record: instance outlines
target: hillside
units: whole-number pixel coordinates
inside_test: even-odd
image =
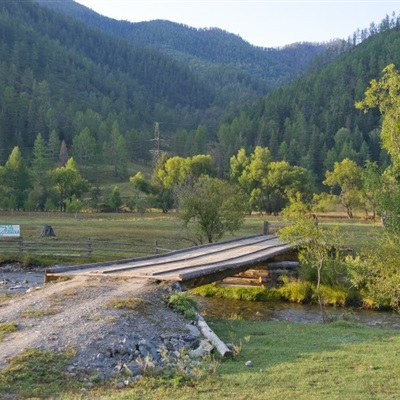
[[[15,2],[8,1],[0,3],[0,21],[2,25],[0,57],[0,89],[3,95],[0,101],[0,162],[4,164],[13,147],[18,145],[29,160],[35,138],[40,132],[47,142],[53,131],[71,148],[74,137],[87,127],[95,138],[99,155],[109,141],[113,125],[117,122],[117,128],[126,141],[129,161],[149,160],[155,121],[162,121],[163,134],[167,139],[182,129],[194,132],[200,124],[212,126],[214,131],[208,131],[206,142],[215,141],[217,125],[231,112],[268,91],[268,87],[272,82],[292,78],[294,71],[288,73],[281,63],[275,70],[284,71],[286,75],[278,77],[271,75],[270,82],[237,68],[238,60],[235,65],[228,65],[221,59],[216,62],[211,55],[200,57],[198,48],[191,47],[191,52],[185,53],[177,45],[173,52],[159,49],[156,45],[144,45],[143,33],[141,43],[135,44],[123,38],[126,34],[125,24],[106,19],[68,0],[59,2],[44,2],[48,6],[71,6],[86,22],[67,16],[31,1]],[[218,43],[226,48],[226,54],[235,52],[229,40],[245,48],[248,53],[268,54],[227,33],[216,31]],[[159,29],[179,32],[180,42],[184,43],[188,33],[196,33],[203,43],[209,43],[207,38],[212,32],[193,32],[190,28],[162,22]],[[88,21],[104,21],[112,25],[113,34],[89,26]],[[314,55],[311,51],[304,59],[309,59]],[[176,152],[170,139],[170,151]],[[124,33],[118,36],[114,33],[119,29]],[[246,60],[242,59],[242,65],[250,65]],[[293,59],[286,62],[293,65]],[[209,49],[215,48],[211,42]],[[264,69],[259,65],[258,70]]]
[[[328,50],[330,58],[344,50],[345,43],[336,40],[328,44],[308,43],[299,43],[277,49],[273,48],[262,48],[254,46],[245,41],[239,36],[217,28],[199,29],[185,25],[163,20],[135,23],[124,21],[118,21],[101,15],[71,0],[58,0],[50,2],[43,0],[35,0],[40,4],[83,21],[86,25],[123,38],[136,45],[142,45],[173,56],[176,60],[187,64],[198,73],[213,76],[212,70],[226,75],[225,79],[216,77],[213,79],[220,89],[228,76],[244,89],[250,89],[257,94],[266,94],[266,90],[274,88],[281,84],[289,81],[297,74],[305,71],[316,56],[323,54]]]
[[[86,138],[91,144],[91,163],[83,166],[86,172],[93,170],[100,176],[106,165],[112,176],[125,181],[128,175],[125,167],[117,171],[116,163],[150,163],[156,121],[160,122],[162,150],[183,156],[210,152],[217,160],[221,175],[226,171],[229,159],[242,146],[250,150],[257,145],[269,146],[275,159],[283,159],[309,168],[319,181],[335,161],[348,157],[355,159],[361,164],[367,159],[377,160],[384,165],[387,156],[381,153],[378,134],[379,116],[373,113],[364,115],[354,109],[354,102],[361,97],[371,78],[376,77],[388,63],[399,61],[399,36],[397,19],[386,19],[379,26],[363,31],[351,41],[321,45],[297,44],[280,49],[263,49],[252,46],[237,36],[218,29],[196,29],[166,21],[156,21],[135,24],[117,21],[101,16],[71,0],[47,1],[41,0],[26,2],[0,2],[1,40],[0,59],[0,161],[4,164],[14,146],[18,145],[27,161],[31,159],[34,140],[40,132],[45,141],[64,141],[69,153],[77,157],[79,163],[88,163],[83,154],[79,160],[79,149]]]
[[[0,89],[3,94],[1,101],[0,130],[1,159],[4,160],[13,146],[18,145],[22,148],[31,148],[35,137],[40,131],[47,140],[52,129],[56,129],[60,137],[70,144],[74,135],[86,126],[93,127],[93,131],[99,131],[101,121],[110,127],[116,120],[124,134],[127,129],[143,130],[151,127],[156,119],[177,121],[184,110],[209,108],[214,96],[214,90],[185,67],[168,56],[147,48],[131,45],[120,39],[91,29],[78,22],[30,2],[6,2],[0,3],[1,42],[0,57]],[[76,121],[76,115],[81,112],[91,114],[92,121]]]
[[[336,161],[340,161],[347,157],[356,161],[362,166],[366,160],[378,161],[382,165],[387,165],[387,154],[381,151],[379,132],[380,116],[376,110],[366,114],[355,109],[354,103],[363,97],[371,79],[380,77],[382,70],[389,64],[394,63],[399,69],[400,63],[400,39],[399,18],[384,20],[351,50],[342,54],[333,61],[304,75],[289,85],[283,86],[262,99],[253,107],[244,109],[242,113],[235,116],[220,128],[220,141],[224,147],[229,149],[226,154],[226,160],[241,147],[268,146],[276,159],[286,160],[293,164],[299,164],[312,171],[318,180],[322,180],[327,169],[331,169]],[[246,135],[238,136],[238,131],[245,129]]]

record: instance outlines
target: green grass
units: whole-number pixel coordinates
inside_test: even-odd
[[[279,301],[282,299],[282,295],[279,289],[274,288],[252,287],[234,287],[226,286],[222,287],[217,284],[208,284],[191,290],[194,294],[199,295],[203,297],[217,297],[230,299],[234,300],[253,301]]]
[[[275,399],[317,400],[326,399],[333,400],[352,399],[400,399],[400,387],[398,383],[398,372],[400,368],[400,332],[396,330],[384,330],[367,327],[361,327],[342,321],[326,325],[279,322],[229,321],[217,320],[209,323],[214,331],[226,342],[234,342],[239,352],[233,359],[223,360],[216,373],[178,384],[162,378],[148,377],[121,391],[103,388],[87,394],[89,398],[116,400],[150,399],[154,400],[179,399],[213,400],[226,399],[250,399],[254,400]],[[246,367],[245,362],[251,360],[254,367]],[[66,394],[64,398],[76,398]]]
[[[180,238],[181,225],[174,212],[165,214],[160,212],[148,212],[142,216],[138,213],[79,213],[76,219],[73,214],[54,212],[49,213],[45,212],[9,212],[0,212],[1,224],[20,224],[22,236],[27,240],[34,240],[38,238],[44,225],[51,225],[56,233],[56,240],[86,240],[90,238],[94,240],[113,240],[117,241],[134,240],[153,244],[155,240],[170,242],[177,242],[186,247],[190,244]],[[338,225],[342,232],[347,245],[369,243],[374,240],[381,231],[379,224],[364,223],[361,219],[350,220],[343,218],[328,219],[319,225],[324,226]],[[243,225],[239,231],[234,233],[234,237],[262,234],[264,221],[269,221],[271,233],[277,232],[284,224],[280,216],[264,216],[252,215],[246,217]],[[233,237],[228,233],[224,239],[225,241]]]
[[[27,310],[22,313],[22,316],[28,318],[39,318],[47,316],[55,315],[56,314],[60,311],[56,309],[48,309],[46,310]]]
[[[217,400],[222,399],[297,399],[311,400],[330,399],[400,399],[400,387],[398,383],[398,372],[400,368],[400,331],[357,326],[343,321],[325,325],[281,322],[230,321],[216,320],[208,322],[214,331],[227,343],[232,342],[239,353],[232,359],[222,360],[216,373],[202,374],[187,380],[180,380],[165,376],[150,376],[124,389],[115,389],[116,383],[126,378],[120,377],[99,387],[85,391],[85,398],[119,400],[150,399],[154,400],[179,399]],[[69,356],[27,349],[20,355],[11,360],[7,368],[0,372],[0,394],[13,393],[22,398],[49,398],[80,399],[79,389],[84,385],[82,378],[67,378],[64,372]],[[245,361],[253,362],[253,367],[245,367]]]
[[[106,307],[118,309],[127,310],[135,314],[147,315],[151,315],[155,310],[155,306],[149,301],[138,298],[127,298],[123,299],[115,299],[110,301],[106,306]]]
[[[45,399],[54,398],[53,396],[58,393],[69,392],[83,386],[78,378],[72,379],[67,377],[65,373],[66,366],[70,357],[73,353],[56,354],[49,351],[43,351],[32,349],[27,349],[22,351],[19,355],[11,359],[7,367],[0,371],[0,398],[6,393],[14,395],[10,398],[30,398]]]
[[[341,321],[329,325],[315,324],[299,324],[280,322],[259,322],[236,320],[225,321],[219,320],[210,323],[215,332],[226,342],[233,342],[240,353],[231,360],[223,360],[216,374],[199,375],[187,380],[180,380],[173,377],[148,377],[122,390],[114,388],[115,383],[124,378],[119,376],[113,382],[85,391],[84,398],[101,399],[200,399],[308,399],[400,399],[400,387],[398,383],[398,372],[400,368],[400,331],[355,326]],[[2,224],[20,224],[25,239],[36,240],[44,224],[52,225],[58,240],[84,240],[88,238],[113,241],[134,240],[151,243],[158,239],[160,245],[167,247],[166,243],[177,248],[187,247],[187,243],[181,240],[179,226],[173,214],[149,213],[142,217],[138,214],[80,214],[77,220],[69,214],[48,213],[2,213]],[[80,389],[84,386],[81,377],[70,378],[64,373],[69,356],[31,350],[27,350],[10,361],[8,366],[0,372],[0,396],[6,393],[16,394],[18,398],[48,398],[81,399]],[[349,247],[361,246],[366,243],[373,243],[380,230],[378,225],[334,218],[320,220],[321,226],[325,224],[337,224],[345,235],[345,245]],[[266,216],[249,216],[235,237],[262,234],[264,220],[268,220],[274,232],[283,224],[279,217]],[[137,303],[132,304],[118,303],[109,306],[137,308]],[[247,367],[243,364],[250,359],[254,367]]]
[[[5,323],[0,323],[0,341],[3,341],[6,335],[6,334],[14,332],[17,330],[17,327],[15,323],[11,322],[7,322]]]
[[[174,213],[164,214],[160,212],[150,212],[143,215],[136,213],[80,213],[77,218],[70,214],[55,212],[50,213],[2,212],[0,216],[2,224],[20,224],[23,240],[37,241],[44,225],[51,225],[56,235],[54,239],[45,238],[40,240],[47,241],[51,239],[52,243],[66,241],[83,243],[89,239],[96,241],[114,242],[132,244],[132,253],[114,253],[114,258],[120,259],[133,257],[144,253],[134,254],[135,250],[139,245],[154,246],[156,240],[160,247],[172,250],[186,248],[192,244],[183,239],[181,233],[181,225]],[[37,264],[47,266],[56,264],[76,264],[101,261],[111,259],[100,255],[96,256],[96,250],[90,258],[85,257],[77,258],[39,256],[34,254],[19,256],[15,253],[11,254],[0,253],[0,261],[20,260],[26,264]],[[263,228],[263,221],[258,218],[248,218],[241,231],[237,232],[234,237],[262,234]],[[228,234],[224,239],[231,240],[232,236]],[[148,247],[143,247],[144,251],[153,251]],[[94,248],[101,248],[100,244],[95,244]]]
[[[175,292],[170,295],[167,301],[167,305],[172,309],[177,312],[185,316],[185,318],[193,320],[197,320],[196,313],[197,309],[198,311],[198,306],[196,302],[188,292]]]

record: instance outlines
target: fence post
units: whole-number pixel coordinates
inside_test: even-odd
[[[19,254],[23,254],[24,250],[23,237],[21,236],[19,236],[18,241],[18,248]]]
[[[156,239],[154,247],[155,254],[158,254],[158,242]]]
[[[89,258],[92,254],[93,250],[92,242],[90,238],[87,241],[87,255]]]
[[[264,230],[263,234],[266,235],[270,234],[269,233],[269,223],[268,221],[264,221]]]

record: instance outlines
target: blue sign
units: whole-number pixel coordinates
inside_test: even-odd
[[[20,225],[0,225],[0,237],[19,237],[20,235]]]

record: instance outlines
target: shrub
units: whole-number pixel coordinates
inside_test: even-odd
[[[283,278],[284,284],[279,290],[280,295],[285,299],[292,302],[303,304],[310,303],[314,296],[314,285],[310,282],[298,280],[290,280],[284,276]]]
[[[198,295],[205,297],[218,297],[236,300],[253,301],[281,301],[281,295],[278,289],[274,288],[254,287],[234,287],[232,286],[220,287],[214,284],[210,284],[192,290],[192,292]]]
[[[183,314],[186,318],[194,320],[197,319],[196,314],[197,309],[198,311],[198,306],[196,302],[190,295],[188,292],[175,292],[168,298],[167,303],[170,308],[177,312]]]
[[[325,305],[340,306],[342,307],[346,305],[347,295],[347,291],[343,288],[335,287],[331,287],[323,285],[322,287],[321,285],[321,294]]]

